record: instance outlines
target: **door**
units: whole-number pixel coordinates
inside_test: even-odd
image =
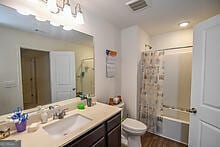
[[[197,108],[197,113],[191,113],[190,118],[190,126],[189,147],[220,147],[220,85],[220,15],[211,18],[197,25],[194,29],[194,41],[193,58],[192,81],[191,106],[193,108]]]
[[[51,90],[52,102],[56,102],[72,98],[76,97],[76,93],[75,72],[75,56],[74,52],[50,52],[50,61],[51,67],[50,65],[51,71]]]
[[[22,79],[23,97],[24,109],[29,109],[37,106],[38,105],[37,100],[36,81],[36,62],[35,57],[34,57],[27,55],[22,54],[21,59]]]
[[[24,107],[25,109],[29,109],[35,107],[39,105],[43,105],[51,103],[51,94],[50,81],[50,71],[49,52],[21,48],[21,60],[22,80],[22,86]]]

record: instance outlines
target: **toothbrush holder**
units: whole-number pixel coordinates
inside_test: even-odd
[[[17,131],[18,132],[22,132],[26,130],[26,125],[27,121],[26,120],[20,123],[18,122],[19,123],[15,123],[15,124]]]

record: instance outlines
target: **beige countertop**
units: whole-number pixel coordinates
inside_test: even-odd
[[[121,109],[116,107],[100,103],[97,102],[97,104],[91,107],[87,107],[83,110],[74,109],[74,110],[67,112],[65,118],[75,114],[80,114],[86,117],[91,119],[92,121],[78,129],[72,132],[67,135],[60,138],[54,138],[48,135],[48,133],[42,128],[57,121],[62,121],[60,120],[55,120],[49,119],[47,124],[42,124],[41,123],[39,128],[36,132],[28,133],[27,131],[20,133],[12,133],[10,137],[9,137],[4,140],[21,140],[21,146],[24,147],[53,147],[62,146],[79,137],[90,130],[94,128],[103,122],[119,112],[120,112]]]

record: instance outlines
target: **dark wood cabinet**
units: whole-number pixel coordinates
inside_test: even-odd
[[[105,136],[105,125],[103,124],[99,126],[94,129],[83,135],[77,139],[73,141],[67,145],[65,146],[68,147],[89,147],[93,145],[95,143],[101,138],[104,136]]]
[[[121,113],[119,113],[117,114],[101,124],[95,128],[83,135],[76,139],[64,146],[65,147],[121,147]]]
[[[105,137],[103,137],[97,141],[94,145],[91,146],[93,147],[105,147],[106,145],[106,141]]]

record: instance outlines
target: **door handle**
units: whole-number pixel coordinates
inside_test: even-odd
[[[74,91],[77,89],[75,88],[71,89]]]
[[[195,113],[197,113],[197,109],[196,108],[192,108],[188,111],[191,113],[197,114]]]

